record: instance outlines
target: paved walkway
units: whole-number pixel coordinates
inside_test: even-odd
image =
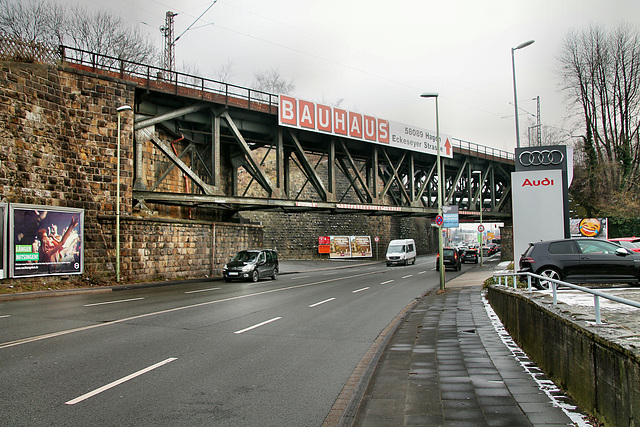
[[[370,380],[364,368],[359,386],[354,387],[351,400],[337,423],[326,421],[324,425],[357,426],[544,426],[591,425],[572,401],[548,379],[517,346],[503,328],[498,318],[483,297],[482,282],[494,273],[488,268],[478,267],[446,283],[446,293],[432,292],[419,299],[413,307],[409,308],[404,319],[390,335],[386,345],[381,345],[379,359],[372,357]]]

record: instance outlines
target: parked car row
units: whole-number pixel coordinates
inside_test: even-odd
[[[552,279],[574,283],[627,283],[637,286],[640,282],[640,254],[626,248],[615,242],[598,239],[564,239],[531,243],[519,260],[520,272],[531,272]],[[547,289],[551,286],[551,282],[544,280],[535,280],[534,285],[540,289]]]

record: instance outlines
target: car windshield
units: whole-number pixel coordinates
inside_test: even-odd
[[[388,253],[392,253],[405,252],[405,245],[390,245],[388,249]]]
[[[232,259],[232,261],[250,262],[255,260],[258,254],[258,252],[248,251],[239,251]]]

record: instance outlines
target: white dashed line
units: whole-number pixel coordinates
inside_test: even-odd
[[[116,386],[134,378],[157,368],[178,359],[172,357],[165,360],[156,364],[143,369],[97,389],[71,400],[64,403],[67,405],[73,405],[78,403],[98,394]]]
[[[219,290],[222,288],[218,287],[213,288],[204,289],[196,290],[183,292],[186,294],[196,293],[210,291],[215,290]]]
[[[337,298],[329,298],[329,299],[322,301],[319,302],[308,306],[310,307],[308,308],[312,308],[328,302],[335,300]]]
[[[382,282],[381,285],[384,285],[392,282],[395,280],[387,280],[389,281]]]
[[[144,299],[143,297],[139,297],[139,298],[128,299],[124,300],[111,301],[98,303],[86,304],[85,303],[84,307],[96,306],[100,305],[113,304],[118,303],[135,301]]]
[[[239,334],[252,330],[270,323],[278,320],[282,318],[283,317],[275,317],[275,318],[262,322],[244,329],[237,331],[233,332],[236,334]]]
[[[352,293],[356,293],[370,289],[370,287],[366,287],[364,288],[363,288],[352,291]]]

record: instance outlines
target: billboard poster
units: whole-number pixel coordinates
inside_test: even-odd
[[[352,257],[372,257],[372,251],[371,240],[370,236],[351,236],[351,249]]]
[[[7,271],[6,256],[7,252],[6,247],[7,226],[8,210],[7,212],[8,205],[5,203],[0,203],[0,268],[0,280],[8,277]]]
[[[351,253],[350,236],[330,236],[330,258],[351,258]]]
[[[83,270],[83,242],[84,210],[59,207],[15,204],[10,204],[9,209],[9,271],[11,278],[57,275],[82,274]]]
[[[575,219],[571,218],[570,221],[571,238],[580,238],[587,237],[604,239],[608,239],[608,229],[607,218],[581,218]]]

